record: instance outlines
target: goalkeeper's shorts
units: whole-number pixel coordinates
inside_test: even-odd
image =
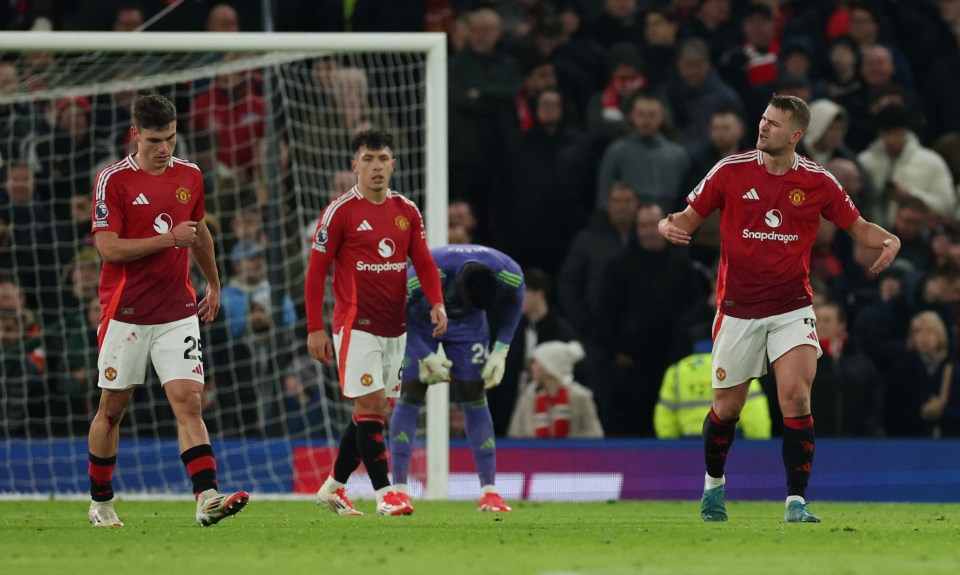
[[[443,343],[443,351],[446,358],[452,361],[451,377],[459,381],[478,382],[482,380],[480,373],[487,359],[490,338],[488,325],[484,314],[480,312],[479,317],[469,321],[449,321],[446,333],[439,340],[432,337],[433,325],[427,320],[408,316],[408,340],[413,344],[419,344],[420,348],[427,347],[432,352],[437,352],[439,343]],[[415,354],[409,354],[404,359],[404,365],[402,377],[403,381],[414,381],[419,379],[419,371],[416,357],[411,357]]]

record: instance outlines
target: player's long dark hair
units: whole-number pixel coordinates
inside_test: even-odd
[[[459,292],[468,305],[477,309],[484,310],[492,308],[496,302],[498,294],[498,289],[496,276],[491,268],[479,262],[469,262],[460,269],[456,279]]]

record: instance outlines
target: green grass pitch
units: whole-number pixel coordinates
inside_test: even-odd
[[[915,574],[960,573],[960,504],[894,504],[811,502],[810,509],[824,518],[821,524],[783,524],[783,502],[729,502],[730,522],[710,525],[700,521],[698,502],[656,501],[595,503],[550,503],[516,502],[514,513],[496,514],[478,513],[473,502],[415,501],[416,513],[409,517],[381,517],[374,514],[372,501],[357,501],[364,517],[339,517],[306,501],[261,501],[254,497],[244,512],[207,529],[193,523],[193,502],[118,501],[117,509],[125,528],[92,528],[86,520],[86,501],[0,501],[0,573],[14,575],[103,575],[226,574],[230,575],[471,574],[615,575],[638,574]]]

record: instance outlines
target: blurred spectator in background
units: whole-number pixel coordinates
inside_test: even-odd
[[[264,176],[260,143],[264,135],[265,103],[252,83],[249,70],[236,70],[218,74],[209,89],[197,95],[189,112],[189,127],[192,131],[192,147],[195,160],[205,174],[214,173],[215,189],[208,193],[208,202],[213,202],[213,210],[218,213],[231,212],[239,202],[236,194],[258,188],[257,184]],[[228,63],[242,59],[239,54],[229,54],[221,62]],[[257,197],[261,203],[266,203],[266,197]]]
[[[587,32],[593,39],[605,48],[620,42],[628,42],[638,47],[643,44],[643,26],[638,9],[638,0],[602,0],[602,12],[589,22]]]
[[[841,275],[843,271],[843,263],[834,250],[835,240],[837,233],[837,226],[825,218],[821,218],[820,225],[811,250],[810,269],[810,276],[819,280],[827,285],[833,280]]]
[[[121,12],[129,12],[135,9],[140,11],[141,19],[151,20],[160,12],[167,9],[171,3],[169,0],[79,0],[76,12],[76,27],[80,30],[112,30],[118,21]],[[172,10],[168,10],[164,16],[156,21],[148,28],[152,31],[185,31],[198,32],[203,29],[203,24],[211,4],[205,1],[186,1],[180,3]],[[132,23],[132,15],[124,18],[130,18]]]
[[[557,90],[557,81],[553,64],[548,60],[541,58],[527,60],[524,65],[523,83],[515,98],[518,126],[521,131],[528,131],[536,125],[536,116],[534,111],[539,94],[548,89]]]
[[[144,24],[143,14],[141,9],[137,4],[130,3],[128,4],[121,4],[117,9],[115,13],[111,29],[115,32],[133,32],[138,30],[138,28]]]
[[[450,199],[462,199],[474,206],[481,230],[487,235],[490,228],[491,192],[508,183],[499,181],[500,165],[509,159],[503,157],[501,141],[506,127],[515,124],[514,98],[522,82],[520,67],[513,58],[497,48],[501,33],[500,17],[492,9],[481,9],[470,13],[468,23],[468,49],[450,58],[448,83],[450,124]]]
[[[898,203],[909,197],[916,197],[923,201],[933,212],[946,219],[954,219],[956,211],[956,193],[949,168],[943,158],[931,150],[922,146],[911,129],[911,113],[905,106],[891,105],[880,110],[877,119],[880,137],[857,157],[873,187],[882,196],[878,198],[878,225],[888,225],[892,222]]]
[[[44,131],[45,125],[36,107],[32,102],[0,103],[0,168],[7,166],[12,162],[21,161],[27,157],[27,151],[23,148],[31,133]],[[0,61],[0,96],[15,94],[22,89],[17,65],[13,62],[5,61]]]
[[[451,241],[448,243],[482,243],[476,238],[477,228],[477,221],[472,208],[468,202],[461,200],[454,200],[448,204],[448,234],[452,239],[456,239],[459,241]]]
[[[676,60],[679,41],[680,26],[676,15],[667,8],[654,8],[646,12],[644,16],[644,43],[641,49],[641,60],[644,74],[651,86],[658,87],[672,68]]]
[[[705,339],[696,343],[692,354],[669,366],[664,374],[654,414],[654,427],[657,439],[702,438],[703,419],[710,410],[713,395],[712,382],[711,340]],[[746,402],[737,425],[737,431],[746,439],[769,439],[771,435],[771,419],[768,399],[764,394],[759,381],[755,378],[750,384]]]
[[[77,250],[63,270],[65,279],[60,284],[64,289],[59,302],[58,308],[60,313],[82,313],[87,307],[89,300],[98,296],[98,287],[101,273],[102,261],[97,249],[90,244]]]
[[[525,290],[521,320],[514,335],[507,357],[504,377],[501,384],[487,391],[487,399],[493,420],[496,435],[501,437],[506,435],[511,416],[520,393],[525,389],[529,381],[529,368],[534,348],[540,343],[548,341],[571,341],[577,339],[577,332],[561,314],[551,306],[552,292],[552,278],[542,270],[534,268],[524,270]],[[495,331],[498,326],[491,326],[491,330]]]
[[[895,437],[960,437],[960,366],[950,352],[947,330],[943,321],[935,312],[927,311],[916,315],[911,319],[906,344],[907,354],[888,371],[889,396],[886,423],[888,435]]]
[[[615,437],[650,437],[654,436],[653,415],[662,376],[667,366],[675,319],[691,302],[703,296],[700,277],[680,251],[670,246],[657,230],[665,211],[657,204],[647,201],[640,204],[637,214],[636,239],[624,252],[609,264],[603,276],[601,292],[601,309],[598,321],[598,332],[608,355],[614,359],[609,378],[609,408],[600,410],[609,418],[603,422],[607,435]]]
[[[294,359],[293,363],[284,370],[281,392],[268,407],[265,417],[265,427],[267,435],[273,437],[308,439],[315,437],[337,439],[339,430],[338,425],[328,419],[327,402],[332,398],[329,394],[330,388],[323,373],[309,356],[305,355]],[[335,392],[339,393],[339,384]]]
[[[739,97],[720,77],[712,67],[708,46],[702,39],[692,38],[683,42],[677,54],[674,71],[664,82],[660,89],[660,94],[664,100],[673,123],[682,133],[682,142],[691,157],[695,157],[707,151],[711,144],[709,134],[710,119],[716,110],[733,108],[742,113],[743,105]]]
[[[898,236],[901,241],[901,250],[898,254],[898,258],[907,262],[915,269],[927,269],[931,267],[931,252],[930,243],[932,230],[938,223],[938,218],[921,199],[909,195],[898,203],[890,231]]]
[[[235,405],[248,409],[241,415],[242,423],[249,428],[253,421],[250,406],[253,397],[253,405],[259,405],[260,414],[267,413],[278,394],[282,383],[282,370],[289,360],[288,351],[277,349],[276,331],[285,327],[290,328],[298,318],[291,299],[286,293],[282,297],[282,310],[274,310],[274,290],[281,290],[281,286],[272,286],[267,279],[267,264],[265,248],[261,245],[247,240],[235,244],[229,255],[234,272],[221,291],[221,302],[228,342],[232,341],[237,346],[248,345],[256,390],[246,389],[246,378],[238,377],[236,389],[223,389],[218,377],[218,399],[224,392],[238,395]],[[283,324],[277,325],[278,317]]]
[[[806,156],[823,166],[827,166],[830,161],[835,158],[842,158],[850,160],[856,160],[856,154],[844,144],[848,121],[846,110],[838,104],[828,99],[819,99],[810,103],[810,123],[807,130],[798,146],[798,153]]]
[[[582,226],[593,203],[593,197],[585,197],[584,191],[591,189],[592,171],[588,163],[588,140],[582,132],[565,121],[563,114],[563,98],[556,89],[545,89],[536,99],[534,127],[511,140],[507,155],[511,185],[505,188],[506,194],[488,194],[497,198],[493,211],[497,225],[499,244],[523,267],[538,267],[555,277],[571,239]]]
[[[689,193],[720,160],[750,147],[744,140],[745,129],[741,110],[735,107],[721,107],[714,110],[709,121],[709,146],[691,158],[691,165],[684,179],[682,190]],[[714,213],[701,224],[690,245],[690,257],[707,267],[712,267],[720,252],[719,214]]]
[[[814,301],[814,311],[816,315],[816,331],[823,354],[818,360],[816,373],[813,383],[817,390],[811,399],[811,411],[817,413],[817,432],[820,437],[880,437],[884,435],[883,423],[886,391],[883,379],[873,362],[857,348],[857,343],[848,336],[846,319],[841,305],[830,300]]]
[[[229,223],[229,233],[224,240],[225,246],[224,253],[231,253],[232,247],[242,242],[251,243],[266,248],[267,238],[264,229],[263,209],[255,203],[241,203]]]
[[[53,383],[51,387],[50,409],[52,432],[57,435],[80,435],[88,432],[91,413],[92,399],[97,388],[97,332],[100,321],[101,307],[98,295],[94,293],[92,297],[82,303],[77,313],[64,313],[60,320],[44,331],[44,347],[48,361],[48,372]]]
[[[951,45],[939,54],[926,80],[923,92],[923,103],[928,119],[927,125],[929,141],[934,142],[946,133],[957,133],[960,129],[960,108],[956,104],[956,99],[950,96],[960,93],[960,15],[955,15],[949,23]],[[950,0],[937,2],[941,6],[952,5],[954,10],[960,12],[960,2]]]
[[[639,91],[632,96],[626,107],[633,130],[631,134],[614,141],[604,152],[598,175],[596,206],[603,207],[614,182],[623,182],[635,190],[639,197],[647,197],[658,203],[665,212],[673,209],[682,200],[681,185],[690,164],[689,156],[683,147],[667,139],[660,131],[663,126],[665,110],[662,100],[651,92]]]
[[[531,365],[531,381],[521,394],[513,413],[507,435],[513,438],[557,439],[570,438],[602,438],[604,434],[592,393],[589,389],[574,380],[573,366],[584,357],[584,350],[578,341],[563,342],[553,341],[540,344],[534,350]]]
[[[719,58],[719,70],[724,80],[739,93],[744,103],[747,117],[760,117],[778,80],[778,60],[779,42],[776,37],[776,24],[773,12],[769,5],[758,3],[749,3],[743,13],[741,23],[744,41],[742,45],[729,48]],[[751,125],[747,138],[752,140],[757,129]]]
[[[19,160],[9,162],[7,167],[3,190],[0,194],[0,216],[7,225],[3,227],[8,231],[10,267],[2,268],[15,274],[19,285],[27,297],[27,301],[30,306],[51,315],[44,320],[57,316],[59,302],[56,287],[56,253],[54,249],[53,218],[38,200],[33,175],[28,165]]]
[[[917,271],[903,278],[899,293],[885,301],[878,301],[862,309],[857,317],[852,334],[864,351],[882,372],[886,372],[894,363],[904,358],[911,319],[922,311],[935,311],[947,327],[948,349],[955,349],[957,338],[956,318],[960,299],[960,268],[951,263],[928,271]]]
[[[875,303],[888,301],[899,294],[903,277],[914,270],[913,266],[904,260],[896,259],[890,267],[879,275],[868,271],[881,252],[853,242],[850,261],[845,266],[843,274],[832,281],[829,287],[830,298],[842,305],[848,325],[852,326],[857,319],[861,310]]]
[[[17,283],[15,278],[6,274],[4,269],[0,268],[0,309],[16,313],[19,317],[24,343],[23,351],[27,354],[28,359],[41,373],[46,371],[46,352],[43,346],[42,335],[43,331],[35,312],[28,304],[27,299]]]
[[[850,15],[849,26],[849,35],[858,45],[866,61],[873,48],[881,47],[886,49],[891,69],[891,77],[895,73],[896,81],[907,89],[912,89],[914,84],[912,72],[908,61],[902,52],[892,42],[888,42],[884,29],[886,25],[881,6],[873,0],[860,0],[849,4]],[[867,79],[869,72],[863,76]]]
[[[79,96],[70,98],[62,98],[56,101],[53,130],[50,134],[36,136],[31,143],[33,159],[36,163],[35,173],[37,186],[41,199],[49,205],[53,217],[58,220],[70,220],[70,198],[75,195],[91,195],[91,182],[95,174],[95,167],[116,157],[112,151],[97,141],[91,128],[91,104],[87,97]]]
[[[30,358],[28,353],[22,312],[14,310],[0,309],[0,401],[4,407],[4,425],[0,427],[0,438],[41,436],[46,435],[45,430],[46,411],[44,405],[46,398],[45,384],[40,371]]]
[[[241,32],[240,18],[234,7],[226,3],[221,3],[213,6],[209,11],[206,19],[205,30],[208,32]]]
[[[630,187],[616,182],[610,192],[603,210],[595,212],[590,224],[575,236],[566,255],[557,280],[557,290],[560,309],[579,335],[585,350],[585,369],[599,406],[606,410],[606,366],[610,360],[601,344],[600,328],[597,324],[601,307],[601,294],[602,280],[607,266],[626,249],[635,237],[635,226],[638,203],[635,192]]]
[[[722,54],[738,45],[742,40],[742,32],[732,16],[731,0],[702,0],[698,5],[690,18],[685,21],[686,36],[700,37],[706,41],[710,49],[712,61],[717,62]]]
[[[628,104],[636,93],[648,84],[646,77],[641,72],[642,64],[638,49],[631,44],[621,43],[611,47],[608,52],[609,71],[606,84],[602,91],[593,94],[587,104],[586,119],[587,130],[592,137],[601,141],[605,145],[612,139],[626,136],[629,132]]]

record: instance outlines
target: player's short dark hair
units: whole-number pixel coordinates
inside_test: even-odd
[[[160,130],[175,122],[177,117],[174,104],[166,97],[156,94],[144,94],[136,97],[132,106],[131,114],[133,123],[138,130],[145,129]]]
[[[386,148],[392,148],[393,138],[390,134],[384,131],[376,129],[368,129],[358,133],[351,139],[350,148],[353,154],[358,153],[361,148],[365,147],[369,150],[378,150]]]
[[[486,310],[490,309],[495,305],[499,291],[496,276],[490,267],[479,262],[469,262],[460,268],[456,281],[459,293],[468,305],[477,309]]]
[[[769,101],[769,105],[781,111],[790,113],[795,124],[802,131],[806,131],[810,122],[810,112],[809,107],[803,99],[795,96],[783,94],[774,94]]]

